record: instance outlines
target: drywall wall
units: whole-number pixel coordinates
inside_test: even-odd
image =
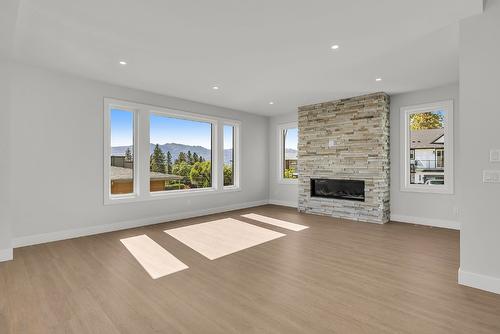
[[[268,133],[269,141],[269,201],[273,204],[283,205],[297,207],[298,203],[298,183],[293,184],[287,183],[281,183],[279,180],[279,163],[280,153],[279,155],[278,127],[282,124],[294,122],[297,122],[298,118],[298,112],[293,112],[281,115],[270,117],[269,122],[269,135]]]
[[[0,243],[0,261],[8,260],[12,258],[11,233],[9,202],[9,192],[10,178],[9,174],[10,146],[9,125],[10,121],[9,102],[9,70],[8,61],[4,59],[0,59],[0,152],[2,152],[2,157],[0,160]]]
[[[15,244],[19,245],[116,228],[161,221],[190,215],[208,213],[221,208],[236,208],[247,205],[268,202],[268,118],[236,111],[111,85],[21,64],[13,66],[14,75],[12,82],[12,169],[11,178],[16,181],[12,189],[13,213],[13,230]],[[232,119],[241,120],[241,191],[228,193],[206,194],[125,204],[103,205],[103,97],[110,97]]]
[[[482,170],[500,170],[500,163],[489,163],[489,151],[493,148],[500,148],[500,60],[500,0],[486,1],[484,14],[464,20],[460,24],[460,103],[461,107],[459,131],[461,155],[458,160],[460,167],[457,177],[462,190],[459,194],[461,213],[460,269],[459,280],[462,284],[500,293],[500,218],[499,214],[500,194],[500,183],[482,183]]]
[[[0,261],[3,261],[12,259],[11,230],[10,205],[10,158],[10,73],[10,59],[15,33],[19,3],[19,0],[5,0],[0,2],[0,151],[2,155],[0,159]]]
[[[401,191],[401,152],[400,147],[402,138],[401,137],[400,111],[401,107],[446,100],[454,100],[454,138],[455,150],[454,154],[455,164],[455,176],[460,167],[456,162],[460,154],[460,135],[457,130],[460,123],[458,82],[448,85],[425,90],[393,95],[391,97],[390,135],[391,185],[391,220],[453,228],[459,229],[458,216],[455,214],[460,212],[456,194],[461,188],[458,179],[455,179],[455,194],[438,194]]]

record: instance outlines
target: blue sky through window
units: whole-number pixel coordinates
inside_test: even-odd
[[[224,128],[224,149],[232,149],[233,147],[233,126],[225,125]]]
[[[195,146],[201,146],[208,149],[211,149],[211,124],[205,122],[186,120],[156,115],[152,114],[150,118],[150,142],[154,144],[176,143],[181,144]]]
[[[116,109],[111,109],[111,147],[124,146],[129,146],[133,145],[133,112]]]
[[[296,128],[289,128],[291,129],[287,129],[287,134],[285,140],[285,148],[290,148],[296,150],[297,150],[298,146],[298,129]]]

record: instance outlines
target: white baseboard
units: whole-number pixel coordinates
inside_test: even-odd
[[[172,221],[197,217],[212,214],[253,207],[268,204],[267,200],[251,202],[237,204],[214,208],[168,215],[156,217],[152,217],[109,224],[52,232],[15,238],[12,243],[14,248],[50,242],[103,233],[132,228]]]
[[[11,248],[9,249],[4,249],[0,250],[0,262],[9,261],[13,259],[13,249]]]
[[[298,203],[294,202],[282,201],[278,200],[270,199],[268,203],[271,204],[275,205],[291,207],[296,208],[298,207]]]
[[[460,223],[456,221],[447,220],[430,218],[418,217],[403,215],[395,214],[391,214],[390,220],[392,221],[406,223],[421,225],[452,229],[460,230]]]
[[[465,271],[459,268],[458,275],[458,282],[459,284],[479,289],[498,294],[500,294],[500,278],[478,274],[476,273]]]

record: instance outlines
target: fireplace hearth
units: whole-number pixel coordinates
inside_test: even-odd
[[[361,180],[350,180],[328,179],[315,179],[311,178],[311,197],[319,197],[339,199],[358,201],[365,201],[365,182]]]

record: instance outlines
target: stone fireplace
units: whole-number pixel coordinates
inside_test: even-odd
[[[389,201],[389,96],[383,92],[362,96],[300,107],[298,114],[299,142],[298,164],[299,184],[299,211],[309,213],[376,223],[384,223],[388,221],[390,212]]]

